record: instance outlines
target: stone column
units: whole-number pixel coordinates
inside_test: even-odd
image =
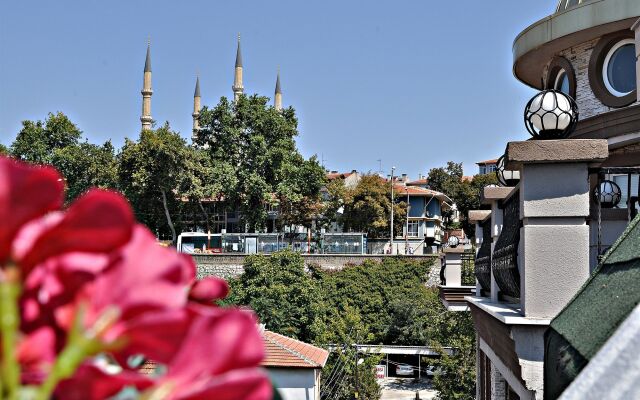
[[[491,400],[506,400],[506,382],[504,378],[500,373],[497,368],[491,367]]]
[[[506,158],[507,169],[520,170],[520,216],[522,223],[520,235],[519,257],[521,285],[521,307],[525,317],[551,319],[565,306],[589,276],[589,229],[588,224],[590,197],[588,167],[603,161],[608,157],[608,141],[597,139],[573,139],[569,140],[534,140],[523,142],[510,142],[507,147]]]
[[[464,248],[461,246],[453,248],[444,248],[445,260],[445,274],[446,286],[462,286],[462,253],[464,253]]]

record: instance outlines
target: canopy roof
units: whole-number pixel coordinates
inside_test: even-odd
[[[578,293],[560,313],[552,321],[550,328],[545,335],[545,398],[557,398],[580,372],[640,302],[640,215],[638,215],[607,253],[603,261]]]

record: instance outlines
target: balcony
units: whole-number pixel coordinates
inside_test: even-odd
[[[445,248],[440,274],[441,280],[441,285],[439,285],[439,290],[441,301],[448,311],[468,311],[468,306],[465,300],[465,296],[471,296],[475,295],[476,289],[474,270],[474,249],[455,248]]]

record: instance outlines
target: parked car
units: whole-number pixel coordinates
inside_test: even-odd
[[[414,372],[414,368],[410,365],[406,364],[401,364],[396,366],[396,375],[401,376],[413,376]]]
[[[441,368],[433,365],[429,366],[428,366],[426,370],[427,376],[432,377],[436,375],[440,375],[444,373],[443,372]]]

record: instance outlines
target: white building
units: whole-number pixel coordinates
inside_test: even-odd
[[[326,363],[329,354],[327,350],[266,330],[262,332],[265,348],[265,358],[261,365],[266,368],[269,375],[283,400],[320,400],[320,385],[321,371]]]

